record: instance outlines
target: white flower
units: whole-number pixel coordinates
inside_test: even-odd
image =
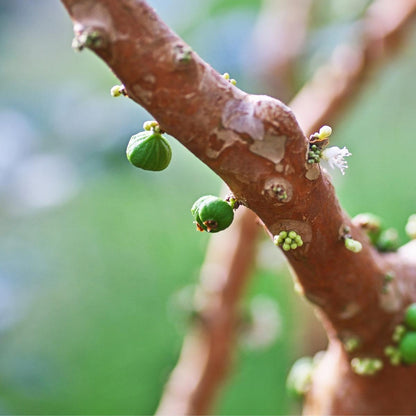
[[[346,147],[341,148],[335,146],[324,149],[322,153],[322,159],[327,160],[331,168],[339,168],[341,172],[344,176],[345,171],[348,167],[347,161],[344,160],[344,157],[350,156],[351,154]]]

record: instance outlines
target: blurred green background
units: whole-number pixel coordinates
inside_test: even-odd
[[[16,0],[0,2],[0,389],[0,414],[153,414],[165,382],[175,364],[186,328],[186,315],[175,302],[179,290],[196,283],[209,235],[195,232],[189,207],[202,194],[218,194],[221,184],[214,174],[172,138],[173,160],[167,171],[157,173],[142,172],[130,166],[125,158],[125,148],[130,136],[140,130],[143,122],[151,117],[128,99],[112,99],[108,90],[118,82],[103,63],[88,51],[78,55],[71,50],[72,26],[59,0]],[[334,140],[341,146],[346,145],[352,153],[346,177],[334,174],[334,181],[344,207],[352,215],[369,210],[383,217],[387,226],[396,226],[405,243],[404,226],[408,216],[416,211],[416,139],[415,95],[416,36],[414,32],[398,56],[370,78],[355,103],[334,126]],[[272,299],[278,312],[276,338],[258,350],[240,344],[233,364],[234,370],[216,407],[216,414],[286,414],[298,411],[284,391],[285,378],[292,363],[312,343],[303,333],[304,319],[288,273],[277,250],[266,240],[260,244],[255,276],[251,280],[244,303],[260,294]],[[261,84],[247,69],[254,64],[249,46],[261,1],[181,0],[150,1],[164,20],[219,72],[229,72],[247,92],[262,93]],[[366,1],[316,0],[314,23],[296,74],[299,87],[338,42],[347,39],[353,31],[353,19],[361,14]]]

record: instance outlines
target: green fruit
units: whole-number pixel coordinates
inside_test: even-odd
[[[201,221],[203,227],[206,231],[214,233],[225,229],[232,223],[234,216],[234,212],[230,205],[225,201],[219,198],[213,197],[215,198],[208,198],[201,202],[198,208],[197,222]]]
[[[416,332],[407,332],[400,341],[399,345],[399,349],[403,362],[408,364],[412,364],[416,363]]]
[[[405,324],[409,327],[413,329],[416,329],[416,303],[412,303],[406,310],[404,320]]]
[[[214,200],[219,199],[216,197],[211,195],[207,195],[199,198],[193,205],[191,209],[191,212],[196,221],[198,230],[203,231],[207,231],[207,228],[203,223],[199,216],[199,209],[202,204],[206,201],[210,200]]]
[[[165,169],[169,165],[172,155],[171,147],[165,138],[161,134],[150,131],[143,131],[131,137],[126,150],[127,157],[131,164],[141,169],[153,171],[160,171]]]

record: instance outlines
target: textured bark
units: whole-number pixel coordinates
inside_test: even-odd
[[[236,218],[231,228],[210,237],[209,245],[200,276],[196,299],[196,309],[209,318],[212,314],[215,319],[209,319],[210,325],[201,325],[201,321],[196,321],[185,338],[179,360],[168,381],[156,413],[158,415],[169,415],[174,414],[189,415],[210,414],[223,384],[232,366],[234,351],[240,325],[239,312],[239,302],[250,274],[253,258],[255,254],[260,229],[256,215],[250,210],[241,208],[236,213]],[[254,45],[250,53],[256,65],[247,69],[251,71],[258,71],[256,77],[267,83],[269,93],[286,101],[293,95],[293,66],[302,49],[303,41],[306,36],[307,16],[312,0],[286,0],[280,1],[264,0],[258,19]],[[220,309],[215,306],[228,290],[241,295],[228,299],[227,306]],[[313,318],[303,324],[311,333],[319,325],[313,315],[308,314]],[[216,290],[204,290],[208,282],[213,283]],[[228,190],[224,185],[222,193],[226,194]],[[322,331],[317,331],[318,336],[322,336]],[[222,313],[218,320],[218,312]],[[214,284],[220,280],[220,285]]]
[[[349,335],[360,337],[361,346],[356,355],[383,358],[383,348],[389,343],[394,326],[402,320],[403,308],[416,298],[415,267],[403,253],[384,256],[374,250],[363,231],[354,226],[340,207],[329,179],[319,166],[305,164],[308,142],[291,110],[279,101],[265,96],[248,95],[226,81],[201,59],[163,23],[144,1],[124,0],[62,0],[73,19],[78,37],[95,39],[88,44],[111,68],[124,84],[130,98],[146,108],[159,122],[162,128],[180,141],[224,180],[239,199],[259,216],[273,236],[282,230],[294,230],[303,237],[304,246],[286,254],[304,290],[306,297],[319,307],[332,344],[325,362],[338,363],[325,390],[313,388],[306,407],[316,414],[407,414],[416,412],[416,399],[407,389],[416,388],[415,367],[392,367],[384,359],[384,369],[373,377],[359,377],[352,372],[348,364],[349,358],[337,343]],[[362,242],[363,248],[360,253],[347,252],[340,237],[340,229],[349,226],[353,238]],[[284,203],[279,201],[272,189],[275,185],[283,186],[289,196]],[[396,276],[387,293],[383,293],[384,274],[393,271]],[[414,11],[416,1],[406,0],[397,3]],[[394,392],[388,399],[386,391]],[[341,353],[331,355],[338,348]]]

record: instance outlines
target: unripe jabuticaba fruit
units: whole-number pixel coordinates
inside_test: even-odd
[[[416,364],[416,332],[410,331],[405,334],[401,340],[399,344],[399,350],[403,361],[407,364]]]
[[[199,216],[199,209],[202,204],[206,201],[210,200],[214,200],[218,199],[217,197],[210,195],[206,195],[201,197],[192,205],[191,212],[196,221],[198,230],[203,231],[207,231],[207,227],[204,225]]]
[[[171,147],[166,139],[161,134],[150,131],[143,131],[131,137],[126,150],[127,157],[131,164],[141,169],[153,171],[160,171],[165,169],[169,165],[172,155]]]
[[[214,233],[226,229],[232,222],[234,217],[234,213],[229,203],[219,198],[214,197],[212,198],[207,198],[200,203],[198,207],[198,213],[196,219],[199,224],[208,232]]]
[[[409,327],[415,330],[416,330],[416,303],[412,303],[406,310],[404,320],[405,324]]]

